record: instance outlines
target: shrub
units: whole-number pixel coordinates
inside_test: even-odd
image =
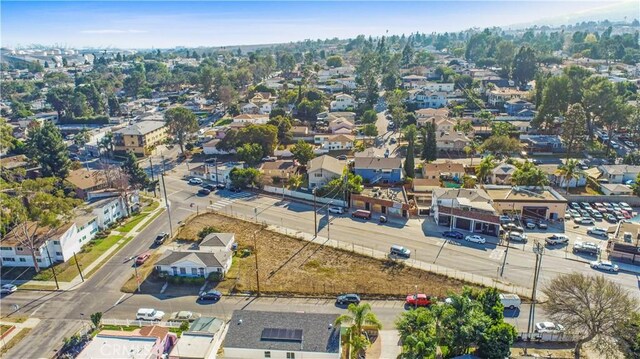
[[[183,321],[180,326],[180,330],[183,331],[183,332],[188,330],[190,325],[188,321]]]
[[[198,237],[201,241],[202,240],[208,235],[212,233],[216,233],[220,231],[216,228],[212,226],[208,226],[204,228],[198,233]]]

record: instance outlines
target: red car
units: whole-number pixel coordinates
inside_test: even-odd
[[[416,296],[415,294],[411,294],[406,297],[406,299],[405,304],[409,306],[416,307],[414,306],[424,307],[429,306],[432,304],[431,299],[431,297],[426,295],[427,294],[417,294],[417,299],[416,301]]]
[[[135,262],[137,266],[139,266],[145,263],[147,259],[151,256],[150,255],[149,253],[144,253],[135,258],[137,259],[135,261]]]

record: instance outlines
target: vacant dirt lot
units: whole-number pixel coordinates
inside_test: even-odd
[[[225,281],[218,284],[218,289],[224,291],[257,291],[254,243],[254,233],[257,247],[260,289],[264,293],[286,293],[302,295],[307,294],[319,295],[324,294],[331,295],[350,292],[361,293],[370,296],[392,296],[401,297],[414,292],[417,284],[418,291],[437,296],[444,296],[449,292],[460,292],[464,283],[456,280],[406,267],[392,261],[382,261],[304,241],[267,230],[256,224],[216,214],[208,213],[194,218],[180,230],[177,238],[195,240],[202,229],[210,225],[220,232],[234,232],[239,246],[238,256],[234,257],[234,264]],[[248,249],[251,253],[242,257],[243,249]]]

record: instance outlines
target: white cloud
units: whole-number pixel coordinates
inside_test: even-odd
[[[96,30],[84,30],[80,31],[80,33],[87,34],[133,34],[142,33],[146,33],[149,31],[141,30],[134,30],[130,29],[126,30],[118,29],[100,29]]]

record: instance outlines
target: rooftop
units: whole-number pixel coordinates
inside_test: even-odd
[[[240,348],[268,350],[297,351],[327,353],[338,353],[340,346],[340,328],[332,326],[338,316],[334,314],[254,311],[244,310],[237,310],[233,312],[225,340],[225,348]],[[288,333],[295,334],[288,337]]]
[[[391,157],[387,158],[381,157],[355,157],[354,168],[357,169],[387,169],[402,168],[402,159],[397,157]]]
[[[332,156],[324,155],[314,158],[308,162],[308,172],[315,171],[321,169],[334,173],[341,176],[345,165],[341,162]]]
[[[447,173],[464,173],[465,169],[463,164],[449,161],[442,163],[423,163],[423,173],[436,173],[440,174]]]
[[[103,171],[97,170],[92,170],[81,168],[82,169],[74,170],[70,171],[68,176],[65,181],[67,181],[77,188],[84,190],[93,188],[98,187],[102,185],[106,185],[107,182]]]
[[[287,170],[296,167],[295,161],[291,160],[277,160],[275,161],[269,161],[262,163],[262,164],[260,168],[262,170]]]
[[[157,338],[134,336],[111,336],[107,334],[98,334],[80,353],[76,358],[81,359],[108,359],[118,357],[132,359],[146,359],[150,357]]]
[[[360,195],[370,197],[402,203],[406,203],[407,202],[401,187],[379,188],[381,187],[369,187],[364,189]]]
[[[465,198],[471,202],[487,202],[491,201],[491,197],[483,189],[479,189],[445,188],[442,188],[434,190],[434,196],[439,199],[458,199]]]
[[[486,185],[485,184],[484,189],[489,196],[495,201],[517,201],[528,202],[532,201],[541,202],[553,201],[566,202],[566,199],[549,187],[537,188],[532,187],[516,186]]]
[[[198,334],[184,333],[177,342],[175,346],[171,349],[170,356],[183,359],[192,358],[194,359],[207,358],[211,350],[213,350],[214,337],[213,336]]]
[[[211,233],[202,240],[199,245],[201,247],[205,246],[214,247],[226,247],[230,243],[232,243],[235,239],[235,233]]]
[[[189,329],[189,333],[203,333],[214,334],[218,332],[224,325],[224,321],[220,319],[211,317],[201,317],[193,321]]]
[[[629,165],[625,165],[624,164],[620,165],[601,165],[599,168],[604,171],[610,174],[624,174],[631,173],[631,174],[640,172],[640,166]]]
[[[156,121],[150,120],[148,121],[141,121],[116,131],[114,133],[125,135],[144,135],[157,130],[167,125],[164,121]]]
[[[174,252],[168,251],[166,255],[155,264],[158,265],[171,265],[179,261],[189,261],[203,265],[207,267],[223,267],[223,264],[226,260],[229,254],[225,252],[219,252],[213,253],[197,251],[178,251]]]

